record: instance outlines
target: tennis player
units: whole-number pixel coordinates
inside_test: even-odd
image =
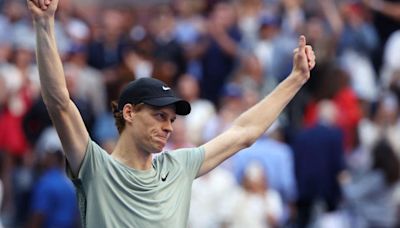
[[[311,46],[306,45],[305,36],[299,36],[298,48],[294,50],[293,67],[292,72],[267,96],[254,106],[238,117],[230,128],[212,140],[197,148],[184,148],[160,154],[153,159],[153,155],[161,152],[173,130],[173,123],[177,115],[187,115],[190,111],[190,104],[186,101],[176,97],[172,89],[162,82],[151,78],[140,79],[129,83],[122,92],[118,102],[114,104],[114,114],[120,137],[111,156],[91,139],[79,112],[75,105],[70,99],[65,80],[62,63],[57,50],[54,29],[55,15],[59,0],[26,0],[33,17],[37,45],[36,54],[40,77],[42,95],[54,125],[61,140],[68,165],[69,174],[75,185],[78,196],[83,227],[135,227],[140,228],[155,227],[182,228],[187,226],[188,214],[191,195],[191,186],[194,179],[210,171],[222,162],[242,149],[251,145],[264,133],[310,76],[310,70],[315,66],[315,56]]]

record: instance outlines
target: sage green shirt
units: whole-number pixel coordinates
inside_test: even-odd
[[[191,195],[191,186],[204,159],[204,151],[203,147],[177,150],[162,153],[154,158],[151,170],[143,171],[133,169],[115,160],[104,150],[94,142],[90,140],[88,144],[85,156],[77,177],[73,177],[69,170],[69,175],[76,187],[83,227],[100,228],[104,227],[115,228],[131,227],[142,228],[152,227],[157,228],[163,227],[168,228],[182,228],[187,226],[188,215]]]

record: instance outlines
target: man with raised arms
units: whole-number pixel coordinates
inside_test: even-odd
[[[77,188],[83,227],[175,227],[186,227],[187,223],[192,183],[194,179],[210,171],[222,162],[242,149],[250,146],[264,133],[310,76],[310,70],[315,66],[315,56],[311,47],[306,44],[305,36],[300,36],[298,48],[294,50],[293,67],[292,72],[265,98],[237,118],[230,128],[215,138],[197,148],[184,148],[160,154],[174,128],[173,123],[177,115],[187,115],[190,111],[189,103],[175,96],[174,92],[164,83],[152,78],[139,79],[128,84],[122,92],[118,101],[114,103],[114,114],[120,137],[111,155],[92,141],[77,108],[71,100],[67,89],[61,60],[57,51],[54,29],[55,13],[59,0],[27,0],[28,6],[32,14],[36,37],[37,48],[36,53],[43,98],[54,125],[61,140],[68,165],[69,174]],[[152,156],[158,152],[160,156]]]

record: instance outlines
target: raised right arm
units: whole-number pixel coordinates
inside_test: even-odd
[[[33,16],[33,21],[36,34],[36,55],[40,78],[42,96],[54,126],[60,139],[66,156],[73,173],[77,174],[84,157],[86,148],[89,138],[89,136],[79,112],[76,106],[70,99],[66,84],[62,63],[57,50],[54,29],[55,13],[58,4],[58,0],[27,0],[28,6]]]

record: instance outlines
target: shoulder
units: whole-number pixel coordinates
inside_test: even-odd
[[[203,157],[204,155],[204,148],[202,147],[195,147],[191,148],[182,148],[174,150],[169,151],[165,151],[156,157],[156,160],[162,161],[169,160],[179,160],[192,158],[198,156]]]
[[[104,171],[104,165],[107,165],[111,159],[111,156],[102,148],[95,142],[89,138],[86,148],[84,157],[78,172],[77,174],[73,174],[67,159],[67,167],[66,165],[67,176],[72,180],[89,178],[97,172],[100,171]]]
[[[87,152],[95,153],[103,156],[109,157],[109,156],[108,152],[99,145],[94,141],[91,139],[90,139],[87,146],[86,151]]]
[[[194,148],[186,148],[164,152],[156,157],[154,161],[154,166],[158,169],[165,169],[163,168],[172,169],[177,169],[185,172],[188,177],[195,178],[204,160],[205,154],[204,147],[196,147]]]

